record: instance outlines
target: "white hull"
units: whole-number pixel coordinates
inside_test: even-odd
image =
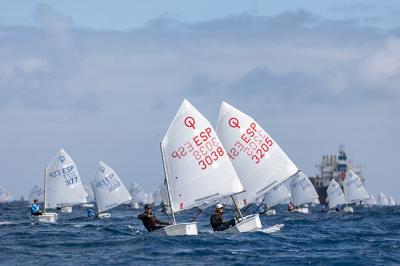
[[[308,208],[304,207],[305,208],[296,208],[291,211],[291,212],[295,212],[308,214],[309,212]]]
[[[94,208],[94,204],[90,203],[85,203],[80,205],[83,207],[86,208]]]
[[[224,232],[233,233],[238,233],[251,232],[256,231],[262,228],[262,225],[258,214],[254,214],[254,215],[245,216],[242,221],[238,223],[234,226],[224,231]]]
[[[97,216],[97,218],[101,219],[110,218],[111,216],[111,214],[109,213],[99,213]]]
[[[197,222],[192,222],[194,223],[183,223],[171,225],[162,228],[152,232],[151,233],[155,235],[177,236],[186,235],[198,235]]]
[[[62,213],[72,213],[72,207],[62,207],[61,210]]]
[[[135,209],[139,209],[140,207],[139,203],[135,202],[131,204],[131,208]]]
[[[354,212],[352,207],[348,206],[347,206],[343,208],[343,212],[352,213]]]
[[[265,213],[265,215],[269,216],[276,215],[276,210],[267,210]]]
[[[41,215],[35,216],[31,216],[34,221],[44,223],[56,223],[58,218],[58,214],[56,213],[44,213]]]

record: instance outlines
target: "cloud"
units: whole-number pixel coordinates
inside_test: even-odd
[[[40,168],[61,145],[77,156],[81,174],[90,178],[95,160],[104,159],[121,172],[120,176],[134,179],[146,188],[153,188],[162,175],[159,158],[158,142],[166,130],[183,98],[187,98],[212,121],[216,121],[220,100],[228,101],[260,119],[290,153],[313,172],[313,165],[330,141],[335,147],[342,138],[351,140],[351,129],[356,130],[354,121],[368,122],[364,117],[371,116],[380,123],[398,114],[399,91],[396,87],[400,80],[399,50],[399,29],[384,30],[360,24],[355,20],[331,20],[302,10],[285,12],[269,18],[252,13],[245,13],[203,22],[187,24],[166,16],[150,21],[145,27],[128,31],[104,31],[79,28],[71,19],[41,4],[35,12],[37,27],[0,26],[0,117],[7,129],[6,133],[11,142],[3,144],[2,148],[12,151],[0,157],[5,163],[4,175],[12,179],[25,178],[25,184],[34,184],[31,170]],[[363,127],[363,135],[353,139],[356,144],[383,132],[370,131]],[[22,159],[29,162],[17,178],[14,169]],[[307,148],[313,157],[305,163],[303,153]],[[296,136],[287,128],[296,124]],[[369,155],[368,150],[360,143],[359,150]],[[396,127],[390,129],[393,134],[399,131]],[[330,129],[321,133],[320,128]],[[16,185],[4,184],[15,189]],[[34,151],[35,156],[27,156]]]

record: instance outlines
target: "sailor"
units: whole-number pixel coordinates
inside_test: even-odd
[[[138,215],[138,219],[142,220],[144,227],[150,232],[164,227],[168,225],[169,225],[173,224],[169,222],[163,222],[159,220],[154,216],[152,212],[152,208],[150,204],[146,204],[144,207],[145,210],[143,214]]]
[[[216,207],[214,213],[213,212],[210,218],[210,223],[214,231],[223,231],[235,225],[235,219],[231,219],[230,221],[224,222],[223,219],[224,212],[223,205],[220,203],[219,203],[214,207]]]
[[[38,203],[38,199],[34,199],[33,202],[32,206],[31,207],[31,215],[38,216],[38,215],[42,215],[42,211],[40,211],[40,207]]]
[[[92,218],[95,217],[96,213],[95,212],[92,208],[90,208],[87,210],[87,214],[88,218]]]
[[[294,204],[292,203],[294,202],[289,202],[288,207],[288,211],[293,211],[295,208]]]
[[[340,205],[339,204],[337,205],[335,210],[337,211],[335,212],[340,212]]]

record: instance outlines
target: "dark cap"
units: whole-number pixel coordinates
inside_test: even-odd
[[[145,204],[144,207],[146,209],[151,209],[152,208],[151,204]]]

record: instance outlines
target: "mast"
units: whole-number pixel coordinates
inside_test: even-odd
[[[231,198],[233,202],[235,207],[235,211],[239,214],[240,218],[244,219],[243,218],[243,216],[241,212],[239,207],[238,206],[235,197],[234,199],[234,195],[231,195]]]
[[[43,197],[43,213],[45,213],[46,207],[46,180],[47,170],[45,167],[44,172],[44,182]]]
[[[162,159],[163,167],[165,178],[166,185],[167,189],[167,193],[168,197],[169,205],[170,206],[173,220],[173,223],[176,224],[175,216],[174,213],[172,205],[172,201],[171,198],[172,198],[168,181],[167,174],[166,164],[165,160],[164,151],[162,146],[162,142],[160,142],[160,148]]]

